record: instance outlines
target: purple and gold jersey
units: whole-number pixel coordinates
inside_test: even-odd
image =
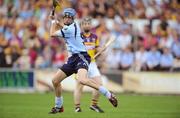
[[[91,61],[95,61],[95,59],[93,59],[94,56],[96,52],[96,49],[99,45],[99,38],[98,40],[97,35],[92,33],[88,34],[82,33],[82,35],[84,42],[85,45],[89,55],[90,55],[91,59]]]

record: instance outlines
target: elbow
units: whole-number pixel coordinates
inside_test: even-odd
[[[54,34],[50,32],[50,37],[55,37],[55,35]]]
[[[54,37],[51,33],[50,36],[50,37]]]

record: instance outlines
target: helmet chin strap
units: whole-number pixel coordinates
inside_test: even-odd
[[[63,24],[68,26],[72,24],[73,23],[69,23],[67,24],[65,23]]]
[[[90,31],[91,30],[87,29],[83,31],[86,33],[89,33]]]
[[[72,18],[72,22],[67,24],[65,23],[63,24],[68,26],[71,25],[73,22],[74,24],[74,18]]]
[[[71,21],[73,22],[66,24],[67,23],[63,23],[68,26],[72,24],[74,21]]]

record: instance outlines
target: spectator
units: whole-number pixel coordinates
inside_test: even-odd
[[[118,39],[116,39],[119,44],[120,48],[121,49],[123,49],[121,50],[128,48],[126,47],[131,46],[132,41],[132,37],[130,33],[129,32],[129,27],[125,26],[127,27],[125,27],[122,29],[122,33],[116,38]]]
[[[23,43],[22,40],[18,35],[18,29],[13,29],[12,31],[12,35],[9,40],[9,44],[12,45],[14,44],[21,48],[23,47]]]
[[[18,47],[15,45],[11,45],[11,46],[5,49],[5,67],[13,67],[14,63],[17,61],[21,54],[21,52],[19,48],[20,47]]]
[[[12,36],[12,30],[13,26],[12,23],[12,19],[9,19],[5,18],[3,24],[2,22],[3,28],[2,27],[3,31],[3,32],[6,40],[10,39]]]
[[[143,45],[140,45],[139,50],[138,49],[135,53],[135,69],[136,71],[145,70],[145,66],[147,59],[147,53],[148,53],[145,49]]]
[[[145,7],[142,1],[143,0],[138,0],[135,5],[134,8],[136,17],[139,18],[145,18]]]
[[[54,62],[53,60],[53,65],[51,65],[55,68],[58,68],[62,66],[66,59],[67,55],[66,51],[64,51],[62,47],[60,48],[61,47],[56,47],[56,52]]]
[[[106,68],[111,69],[118,69],[120,64],[120,55],[121,53],[118,48],[112,48],[112,50],[109,50],[108,57],[107,55],[106,62]]]
[[[168,37],[167,33],[165,34],[160,38],[159,45],[159,49],[161,49],[161,51],[164,47],[168,48],[171,48],[173,41],[174,40],[170,37]]]
[[[0,67],[6,67],[6,63],[5,54],[5,50],[8,46],[8,42],[5,38],[3,34],[4,33],[0,33]]]
[[[35,64],[38,54],[35,50],[34,48],[29,48],[29,53],[28,54],[30,58],[31,69],[32,68],[36,67],[35,66]]]
[[[163,49],[163,54],[161,55],[160,62],[160,69],[163,70],[167,71],[170,70],[173,65],[173,55],[171,53],[169,48],[165,47]]]
[[[109,32],[106,26],[105,20],[104,20],[102,15],[99,15],[98,18],[99,25],[97,26],[96,26],[95,30],[95,34],[97,34],[97,35],[100,39],[100,45],[104,45],[106,41],[107,41],[109,36]]]
[[[100,1],[94,0],[93,2],[94,12],[93,10],[93,14],[96,18],[96,14],[100,14],[98,13],[103,14],[107,13],[106,12],[105,8],[106,10],[106,5],[107,5],[105,1],[106,0],[98,0]]]
[[[161,10],[158,5],[157,5],[155,1],[148,1],[148,5],[147,5],[145,13],[146,17],[146,18],[151,19],[153,19],[158,18],[159,14],[160,14]]]
[[[120,69],[124,70],[128,70],[129,69],[133,66],[134,60],[134,56],[132,52],[130,47],[126,47],[122,52],[120,56]]]
[[[32,17],[33,15],[33,8],[31,7],[34,7],[29,5],[31,4],[25,4],[21,7],[23,8],[20,10],[19,16],[24,20],[26,20]]]
[[[107,9],[107,16],[106,21],[105,19],[107,29],[113,31],[115,30],[115,23],[117,23],[115,22],[120,23],[121,18],[117,15],[115,13],[115,9],[111,6],[110,5]]]
[[[160,53],[157,49],[157,46],[152,46],[150,51],[149,51],[147,55],[147,59],[146,64],[147,70],[158,70],[159,68],[161,54]]]
[[[177,34],[175,34],[174,39],[174,41],[172,45],[172,49],[171,49],[173,54],[175,58],[180,59],[180,38],[178,38]]]
[[[30,63],[31,65],[30,61],[30,57],[28,55],[28,51],[29,50],[25,49],[23,51],[22,49],[22,54],[17,60],[14,64],[14,66],[13,64],[14,68],[24,69],[28,69],[32,67],[31,66]]]
[[[51,48],[47,45],[43,50],[42,55],[39,55],[36,60],[35,65],[36,68],[41,68],[41,69],[50,67],[51,65],[52,53]]]
[[[158,43],[158,42],[157,38],[153,36],[151,31],[150,30],[150,26],[145,26],[144,29],[145,27],[144,32],[143,36],[142,34],[143,40],[143,45],[146,50],[150,50],[151,47],[157,45]]]

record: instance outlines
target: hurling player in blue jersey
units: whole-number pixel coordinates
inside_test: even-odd
[[[113,94],[107,89],[103,86],[97,83],[92,79],[88,79],[87,76],[87,71],[91,60],[90,57],[87,52],[85,45],[83,44],[83,40],[81,36],[81,32],[79,24],[77,24],[74,20],[76,13],[75,9],[69,8],[65,8],[63,12],[63,26],[61,26],[57,30],[57,23],[54,16],[52,14],[50,15],[51,23],[50,32],[50,36],[61,37],[63,37],[66,43],[68,51],[73,55],[69,57],[67,62],[59,69],[58,70],[54,76],[53,75],[52,81],[55,91],[55,106],[51,109],[50,113],[52,114],[59,113],[64,111],[63,106],[63,98],[61,94],[61,81],[63,80],[74,73],[77,73],[77,79],[81,84],[86,85],[93,88],[97,90],[105,96],[107,97],[111,104],[115,107],[117,107],[118,103],[116,98],[114,94]]]

